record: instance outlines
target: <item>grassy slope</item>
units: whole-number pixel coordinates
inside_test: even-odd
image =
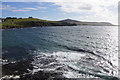
[[[5,22],[2,23],[2,28],[4,29],[17,28],[31,27],[38,26],[59,26],[72,25],[69,23],[63,23],[55,21],[50,21],[44,20],[33,18],[24,18],[22,19],[6,19]]]

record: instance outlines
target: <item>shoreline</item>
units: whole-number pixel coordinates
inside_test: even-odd
[[[43,79],[47,79],[58,78],[62,79],[62,78],[66,79],[65,78],[62,74],[64,74],[62,72],[58,72],[54,71],[53,72],[49,71],[41,71],[41,70],[34,73],[30,72],[34,69],[31,63],[33,60],[34,59],[29,59],[27,60],[26,60],[14,63],[11,63],[3,65],[2,72],[3,74],[1,79],[5,80],[3,79],[12,80],[10,79],[17,80],[27,80],[25,79],[30,80],[38,80],[42,78]]]
[[[42,79],[42,80],[57,79],[64,80],[68,79],[66,80],[71,79],[76,79],[74,80],[78,79],[81,80],[85,79],[89,79],[92,80],[97,78],[68,78],[63,75],[63,72],[59,71],[61,72],[57,71],[59,72],[55,71],[50,71],[40,70],[36,72],[32,73],[34,72],[30,72],[34,69],[33,66],[32,67],[31,62],[34,60],[30,59],[28,60],[22,61],[14,63],[11,63],[3,65],[3,70],[2,68],[3,73],[2,78],[0,78],[2,80],[37,80]],[[110,76],[106,77],[103,75],[95,75],[93,76],[98,77],[98,79],[113,80],[119,80],[119,79],[118,77]]]
[[[10,30],[13,29],[11,30],[16,29],[25,29],[29,28],[27,29],[31,28],[35,28],[48,27],[67,27],[65,26],[37,26],[39,27],[35,26],[37,27],[33,26],[35,27],[29,27],[17,28],[5,28],[7,29],[2,28],[2,29],[0,27],[0,30]],[[79,26],[100,26],[98,25],[76,25]],[[113,25],[111,26],[118,27],[119,27],[119,25]],[[104,25],[103,24],[103,26],[104,26]],[[69,25],[69,27],[70,27],[70,26]],[[101,25],[101,27],[102,27],[102,26]],[[108,27],[109,27],[109,26],[108,25]]]
[[[39,19],[30,17],[26,18],[12,18],[11,17],[3,19],[1,28],[4,29],[19,28],[34,27],[38,26],[42,27],[46,27],[47,25],[47,27],[52,26],[115,26],[115,25],[108,22],[88,22],[78,21],[70,19],[68,19],[57,21],[51,21]]]

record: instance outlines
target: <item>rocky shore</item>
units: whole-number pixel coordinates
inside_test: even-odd
[[[56,78],[59,79],[63,78],[66,79],[64,78],[66,77],[62,76],[62,72],[56,72],[52,71],[54,72],[44,71],[39,71],[34,73],[34,74],[29,71],[33,70],[33,65],[32,67],[31,61],[33,61],[33,59],[29,59],[29,60],[22,61],[14,63],[11,63],[3,65],[2,72],[2,78],[3,76],[2,80],[41,80],[42,79],[43,80]]]

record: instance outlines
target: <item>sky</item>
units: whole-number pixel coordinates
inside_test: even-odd
[[[15,0],[15,1],[13,0],[12,2],[8,0],[5,0],[2,4],[0,8],[1,11],[2,9],[2,17],[28,17],[30,16],[36,18],[42,19],[55,21],[59,20],[68,19],[72,19],[81,21],[85,21],[94,22],[92,21],[99,22],[110,22],[114,24],[118,24],[118,0],[60,0],[44,0],[40,1],[42,0],[37,1],[33,0],[29,1],[30,2],[23,0],[19,1]]]

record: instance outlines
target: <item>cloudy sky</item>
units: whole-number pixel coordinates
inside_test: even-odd
[[[24,0],[21,0],[21,2],[17,0],[13,0],[12,2],[9,0],[4,0],[6,1],[2,2],[2,8],[0,8],[2,11],[2,17],[10,17],[8,16],[15,17],[27,17],[31,16],[36,18],[50,20],[57,20],[68,19],[73,19],[81,21],[88,21],[105,22],[110,22],[114,24],[118,24],[118,0],[51,0],[53,1],[47,0],[29,0],[29,2]]]

